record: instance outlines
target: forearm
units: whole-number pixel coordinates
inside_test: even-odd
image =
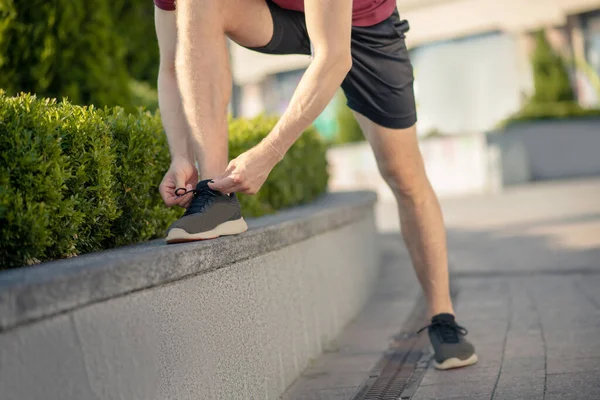
[[[315,59],[307,69],[294,94],[286,111],[268,137],[270,141],[279,152],[284,153],[292,146],[302,133],[322,112],[332,99],[350,68],[351,64],[349,57],[332,57],[321,59]]]
[[[185,158],[193,163],[195,159],[190,141],[190,136],[189,129],[184,114],[181,99],[178,88],[176,76],[174,68],[161,66],[159,70],[158,81],[158,97],[162,123],[167,135],[169,145],[172,159],[179,158]]]

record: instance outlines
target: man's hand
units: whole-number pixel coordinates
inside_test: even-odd
[[[177,188],[185,188],[186,191],[194,188],[198,182],[198,171],[192,162],[185,158],[174,158],[159,187],[159,191],[165,204],[170,207],[178,205],[187,209],[193,197],[189,194],[182,196],[177,196],[175,192]]]
[[[217,178],[213,179],[213,182],[208,184],[210,188],[226,194],[238,192],[246,194],[256,194],[263,184],[271,171],[281,158],[277,151],[265,140],[264,140],[256,146],[242,154],[230,162],[224,174]]]

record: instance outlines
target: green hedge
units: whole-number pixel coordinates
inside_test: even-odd
[[[53,1],[41,0],[1,0],[0,5],[0,87],[9,93],[30,92],[42,96],[62,99],[66,98],[77,104],[102,106],[106,105],[131,107],[131,95],[128,83],[130,78],[125,60],[127,53],[125,45],[114,24],[111,3],[103,0],[57,0]]]
[[[253,196],[239,195],[245,216],[260,216],[282,208],[311,201],[326,190],[328,179],[326,156],[326,145],[312,126],[304,133],[288,152],[283,159],[272,171],[259,193]],[[229,154],[231,160],[260,142],[271,130],[277,121],[276,117],[260,116],[250,120],[238,119],[230,121],[229,136]]]
[[[142,241],[163,236],[168,225],[183,213],[180,208],[165,208],[158,192],[158,185],[169,165],[170,158],[159,115],[146,112],[131,115],[120,109],[97,109],[23,95],[11,97],[0,91],[0,268],[16,267]],[[245,216],[257,216],[314,199],[325,190],[327,183],[325,147],[314,130],[310,129],[303,135],[269,177],[262,190],[255,196],[240,196]],[[275,124],[276,118],[261,117],[251,120],[232,120],[230,131],[230,156],[234,157],[259,142]]]
[[[548,120],[569,119],[587,117],[600,117],[600,109],[594,108],[590,109],[581,107],[577,102],[557,102],[555,103],[531,103],[522,108],[519,112],[515,114],[505,121],[503,123],[504,126],[523,121]]]

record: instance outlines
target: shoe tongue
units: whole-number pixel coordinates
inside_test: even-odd
[[[212,181],[209,179],[205,180],[203,180],[198,182],[196,187],[196,191],[200,192],[203,191],[208,191],[212,193],[217,195],[221,195],[221,193],[217,191],[211,189],[208,185],[209,181],[210,183]]]
[[[448,323],[456,321],[454,315],[447,313],[442,313],[432,317],[432,322],[443,322]]]

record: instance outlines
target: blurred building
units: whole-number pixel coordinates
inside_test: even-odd
[[[491,129],[502,119],[519,109],[533,88],[529,56],[533,48],[533,32],[544,27],[552,44],[569,61],[573,86],[581,104],[590,106],[599,104],[600,76],[600,0],[398,0],[398,8],[402,18],[407,19],[411,28],[406,37],[415,71],[415,83],[421,134],[435,130],[450,134],[479,132]],[[308,56],[271,56],[259,54],[232,44],[233,71],[235,86],[232,106],[236,115],[251,116],[261,112],[281,114],[285,109],[297,84],[310,61]],[[316,123],[325,132],[334,124],[333,107],[329,106]]]

